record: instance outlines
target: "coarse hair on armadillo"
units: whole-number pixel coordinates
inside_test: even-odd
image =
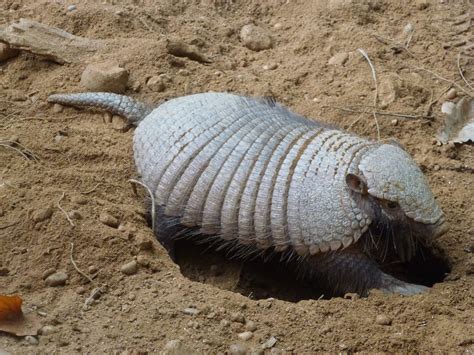
[[[435,202],[420,170],[402,148],[367,140],[295,114],[272,100],[255,99],[226,93],[204,93],[175,98],[153,109],[128,97],[107,93],[87,93],[67,95],[51,95],[48,101],[74,106],[102,108],[124,116],[137,126],[134,137],[134,156],[138,172],[143,182],[152,192],[157,206],[163,207],[165,216],[176,217],[180,224],[190,228],[197,228],[202,234],[216,235],[223,241],[238,241],[238,245],[255,245],[261,249],[273,248],[277,251],[293,250],[302,256],[340,250],[354,244],[368,230],[373,218],[354,198],[354,191],[347,179],[353,177],[362,184],[369,180],[368,193],[374,197],[398,202],[410,217],[424,223],[435,223],[442,214]]]

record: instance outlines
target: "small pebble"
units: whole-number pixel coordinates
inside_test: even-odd
[[[117,63],[109,62],[103,63],[94,63],[87,66],[82,74],[80,82],[83,87],[90,91],[102,91],[118,93],[124,92],[127,86],[129,74],[127,70],[120,67]]]
[[[138,265],[136,261],[132,261],[128,263],[121,266],[120,270],[123,274],[128,275],[132,275],[137,273],[138,269]]]
[[[230,345],[229,349],[229,353],[233,355],[243,355],[247,354],[248,349],[245,345],[237,343],[238,344],[234,344]]]
[[[392,320],[387,316],[383,314],[380,314],[376,316],[375,322],[380,325],[387,325],[387,326],[392,324]]]
[[[263,66],[262,68],[265,70],[274,70],[279,66],[275,63],[272,63],[264,65]]]
[[[220,325],[223,327],[227,327],[231,324],[230,323],[227,319],[223,319],[220,321]]]
[[[153,248],[153,243],[151,239],[147,236],[142,234],[138,234],[136,237],[135,242],[138,248],[143,251],[150,250]]]
[[[244,323],[245,323],[245,318],[243,314],[239,312],[235,312],[231,314],[231,319],[233,322]]]
[[[138,255],[137,258],[137,263],[142,266],[144,267],[148,267],[150,265],[150,261],[148,257],[144,255]]]
[[[433,168],[434,171],[439,171],[441,169],[439,165],[435,164]]]
[[[136,295],[132,293],[131,292],[128,296],[128,300],[130,301],[134,301],[136,299]]]
[[[137,81],[133,82],[133,83],[131,87],[133,91],[138,92],[140,91],[141,87],[141,83],[140,81]]]
[[[192,352],[183,344],[181,340],[175,339],[174,339],[167,342],[163,350],[164,350],[163,354],[191,354]]]
[[[64,286],[65,285],[68,278],[67,274],[63,272],[57,272],[53,274],[52,274],[46,278],[45,282],[47,286],[52,287],[60,286]]]
[[[42,279],[45,280],[46,280],[47,277],[55,273],[56,271],[56,269],[52,268],[50,268],[46,270],[42,273]]]
[[[273,40],[269,33],[264,29],[253,24],[249,24],[242,27],[240,34],[240,38],[243,44],[248,48],[252,50],[257,51],[272,48],[273,44]]]
[[[409,23],[404,27],[403,32],[407,35],[413,32],[414,28],[414,26],[410,23]]]
[[[147,87],[156,92],[161,92],[165,90],[166,88],[166,86],[163,77],[159,76],[154,76],[147,80]]]
[[[398,125],[398,120],[396,119],[392,119],[391,122],[392,125],[394,126]]]
[[[32,213],[32,217],[33,221],[37,223],[40,222],[44,221],[48,219],[52,216],[53,212],[52,208],[51,207],[47,207],[47,208],[37,210]]]
[[[119,226],[119,222],[118,219],[106,212],[102,212],[100,215],[99,219],[103,224],[113,228],[117,228]]]
[[[266,342],[262,344],[262,348],[265,349],[269,349],[273,347],[277,342],[277,339],[273,336],[271,336]]]
[[[129,125],[127,121],[123,118],[117,115],[113,115],[112,118],[112,127],[113,129],[121,132],[125,132],[128,129]]]
[[[342,66],[347,62],[349,58],[349,54],[345,52],[341,52],[336,54],[329,59],[328,62],[329,65],[335,65]]]
[[[250,331],[244,331],[246,332],[239,333],[238,336],[241,340],[247,341],[249,340],[253,337],[253,333]]]
[[[186,308],[182,310],[183,313],[189,315],[196,315],[200,313],[201,312],[198,309],[194,308],[189,307],[191,308]]]
[[[43,335],[47,335],[55,333],[58,331],[56,327],[50,325],[46,325],[40,329],[40,334]]]
[[[283,24],[278,22],[279,23],[275,23],[273,27],[274,29],[279,30],[283,28]]]
[[[28,335],[28,336],[25,337],[25,340],[28,344],[33,345],[38,345],[39,343],[39,341],[36,337]]]
[[[67,7],[67,11],[70,12],[76,10],[77,6],[76,8],[76,5],[70,5]]]
[[[82,286],[81,286],[77,288],[76,291],[77,294],[81,295],[85,294],[86,290],[86,288]]]
[[[63,111],[64,108],[65,107],[59,104],[55,103],[52,108],[53,113],[59,113]]]
[[[452,88],[446,93],[446,96],[445,94],[446,99],[451,100],[457,97],[457,93],[456,89]]]
[[[252,321],[247,321],[245,324],[245,329],[249,331],[253,331],[252,332],[256,330],[257,328],[256,323]]]

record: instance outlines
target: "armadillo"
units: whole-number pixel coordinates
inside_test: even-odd
[[[338,293],[356,292],[362,295],[375,288],[388,292],[410,295],[426,291],[426,286],[404,282],[383,271],[381,265],[385,261],[408,261],[414,256],[420,244],[429,243],[448,229],[444,214],[437,203],[421,170],[403,147],[394,141],[382,142],[368,140],[294,113],[271,99],[252,98],[226,93],[202,93],[172,99],[154,108],[126,96],[109,93],[54,94],[48,98],[48,102],[81,107],[98,108],[123,116],[136,126],[133,145],[135,163],[141,180],[150,189],[156,207],[162,211],[162,217],[175,219],[183,226],[219,240],[255,250],[267,250],[297,256],[316,281]]]

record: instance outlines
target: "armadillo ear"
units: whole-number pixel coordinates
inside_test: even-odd
[[[367,185],[363,179],[355,174],[350,173],[346,175],[346,183],[349,188],[353,191],[362,194],[367,194]]]

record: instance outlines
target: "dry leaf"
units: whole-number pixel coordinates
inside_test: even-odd
[[[19,296],[8,296],[0,295],[0,331],[6,332],[12,334],[19,336],[36,335],[40,326],[40,322],[37,316],[33,314],[24,315],[21,308],[22,300]]]
[[[12,296],[6,296],[0,295],[0,322],[17,320],[23,317],[23,314],[21,308],[22,303],[22,299],[18,295]]]
[[[441,111],[446,114],[444,127],[439,133],[437,137],[442,143],[446,143],[450,142],[457,143],[461,143],[474,142],[474,99],[468,97],[464,97],[456,104],[449,102],[443,103]]]

